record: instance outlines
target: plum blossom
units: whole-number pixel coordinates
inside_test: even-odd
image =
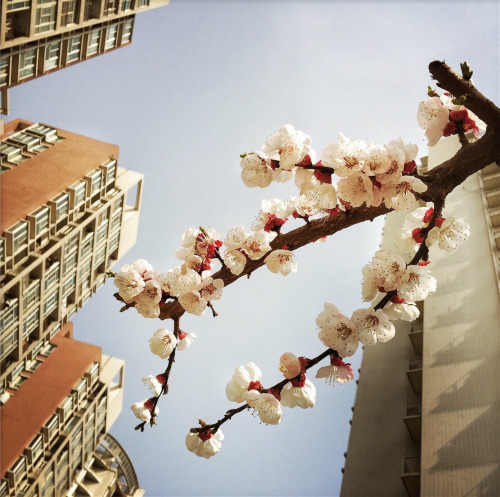
[[[281,392],[281,401],[282,405],[292,408],[293,407],[309,408],[314,407],[316,398],[316,389],[314,385],[311,381],[304,377],[304,381],[300,382],[301,386],[292,380],[292,381],[285,384]]]
[[[316,318],[316,323],[321,329],[318,336],[324,345],[333,349],[342,357],[350,356],[354,354],[358,346],[358,339],[356,326],[332,304],[325,304],[325,310]]]
[[[457,248],[457,246],[468,238],[470,234],[470,226],[462,219],[457,219],[453,217],[445,218],[440,227],[434,226],[430,231],[426,240],[427,246],[430,246],[437,241],[440,249],[450,252]]]
[[[252,389],[245,393],[245,400],[250,407],[258,411],[258,415],[263,423],[276,425],[280,423],[282,416],[280,401],[271,393],[261,393],[254,389]]]
[[[292,125],[288,124],[283,126],[275,133],[269,136],[265,141],[262,147],[263,152],[268,155],[271,159],[280,161],[280,169],[292,169],[296,164],[300,163],[309,152],[312,142],[310,137],[298,129],[297,131]]]
[[[143,401],[135,403],[131,405],[131,409],[134,413],[137,418],[150,424],[152,418],[158,416],[159,412],[158,407],[154,408],[153,399],[147,399]]]
[[[445,107],[439,97],[429,97],[419,104],[417,115],[417,121],[420,127],[425,130],[425,134],[428,140],[428,146],[434,146],[442,136],[445,127],[448,122],[449,116],[449,109]]]
[[[407,268],[398,287],[398,295],[406,301],[414,302],[424,300],[430,294],[436,291],[437,285],[436,279],[431,274],[427,267],[416,265],[410,265]]]
[[[241,274],[244,269],[246,264],[247,258],[244,253],[239,250],[229,250],[224,253],[223,260],[225,265],[229,269],[232,274],[237,275]]]
[[[185,440],[187,449],[196,455],[208,459],[220,451],[221,447],[221,442],[224,438],[224,436],[220,428],[213,434],[208,430],[198,433],[189,432]]]
[[[321,157],[321,161],[323,165],[335,169],[335,174],[340,177],[346,177],[360,172],[361,162],[360,154],[366,149],[367,145],[364,141],[357,140],[352,142],[340,132],[338,143],[333,143],[327,146],[323,151]]]
[[[283,225],[287,219],[288,216],[291,215],[294,209],[289,202],[278,199],[270,199],[268,200],[262,200],[260,212],[251,227],[252,231],[256,231],[263,230],[268,232]]]
[[[292,272],[297,272],[297,264],[294,253],[288,250],[275,250],[268,255],[265,260],[266,265],[271,272],[276,273],[280,273],[285,276]]]
[[[119,290],[119,295],[124,299],[133,299],[143,291],[145,283],[141,275],[136,271],[130,268],[129,264],[121,268],[121,271],[117,273],[114,280],[114,284]]]
[[[154,332],[153,336],[149,340],[151,352],[156,355],[164,359],[168,357],[172,352],[175,348],[177,344],[177,339],[173,333],[165,329],[160,328]]]
[[[400,319],[404,321],[411,322],[418,318],[420,314],[418,307],[412,303],[406,302],[402,302],[398,303],[394,302],[388,302],[384,307],[384,311],[388,318],[393,321],[397,319]]]
[[[396,209],[397,210],[412,210],[418,208],[419,204],[414,193],[421,193],[427,191],[427,185],[417,178],[413,176],[404,175],[397,184],[382,185],[382,194],[384,198],[384,202],[387,207]]]
[[[245,402],[245,396],[251,384],[261,383],[262,375],[261,371],[254,362],[249,362],[245,368],[243,365],[237,367],[231,379],[226,386],[226,395],[228,399],[233,402]]]
[[[249,236],[244,243],[243,248],[247,254],[250,259],[255,260],[262,258],[265,254],[271,250],[270,244],[273,239],[277,236],[277,232],[271,232],[257,231]]]
[[[386,291],[395,290],[406,268],[406,264],[403,258],[388,249],[382,249],[377,251],[371,261],[371,266],[374,271],[374,281],[377,286],[382,288]]]
[[[195,244],[199,231],[192,227],[188,227],[190,228],[186,229],[182,236],[182,243],[181,248],[177,250],[175,256],[177,259],[184,260],[189,255],[195,254]]]
[[[391,160],[388,154],[388,150],[384,147],[370,143],[363,153],[362,156],[362,160],[361,171],[370,176],[380,175],[386,173],[391,166]]]
[[[359,341],[365,345],[372,345],[378,342],[387,342],[395,336],[395,328],[386,315],[381,309],[375,310],[371,308],[366,309],[360,309],[354,312],[351,318],[357,329],[358,337]]]
[[[327,383],[332,384],[335,382],[341,383],[342,384],[352,380],[354,378],[354,374],[350,363],[344,363],[340,357],[332,357],[331,355],[330,359],[331,365],[319,368],[316,374],[316,378],[325,378]]]
[[[171,295],[175,296],[182,295],[190,291],[195,290],[199,290],[201,283],[201,275],[195,270],[186,268],[176,279],[175,282],[172,282],[170,291]]]
[[[177,346],[177,350],[182,351],[187,350],[185,349],[190,348],[194,340],[198,336],[194,333],[188,333],[181,331],[178,338],[179,338]]]
[[[199,291],[191,290],[181,295],[178,299],[179,304],[189,313],[194,314],[199,316],[203,314],[207,306],[207,302],[201,295]]]
[[[157,397],[161,394],[163,386],[165,382],[165,376],[162,374],[155,376],[149,375],[141,379],[154,395]]]
[[[337,195],[344,201],[349,203],[354,207],[360,207],[364,202],[368,206],[374,205],[375,196],[374,195],[372,182],[368,176],[362,172],[358,172],[347,177],[341,178],[338,184]]]
[[[248,235],[245,231],[243,224],[229,230],[224,240],[224,244],[229,250],[238,249],[242,247]]]
[[[291,353],[287,352],[280,357],[280,364],[279,369],[283,374],[286,379],[291,379],[298,375],[301,371],[302,367],[301,362],[298,357]]]
[[[202,280],[201,285],[200,293],[201,297],[207,301],[216,300],[220,299],[222,295],[224,284],[223,279],[213,279],[212,277],[208,277]]]
[[[250,188],[255,187],[265,188],[272,183],[274,174],[271,165],[271,160],[264,153],[258,152],[253,152],[246,155],[241,159],[240,164],[242,170],[241,173],[241,177],[245,185]]]

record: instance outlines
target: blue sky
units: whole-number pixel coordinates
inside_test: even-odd
[[[187,226],[211,226],[223,234],[240,223],[249,229],[263,199],[296,194],[292,183],[262,190],[245,188],[239,176],[239,154],[258,149],[266,137],[287,122],[309,134],[318,154],[342,132],[349,137],[382,144],[398,137],[419,145],[420,155],[426,155],[426,142],[416,122],[416,109],[431,82],[427,68],[429,62],[440,58],[456,69],[467,59],[475,72],[473,78],[479,89],[498,103],[498,74],[499,9],[496,2],[210,2],[171,1],[170,6],[137,15],[132,45],[10,90],[11,116],[42,122],[120,145],[120,165],[146,174],[138,243],[117,266],[144,257],[162,272],[179,264],[174,255]],[[177,355],[169,396],[161,398],[159,425],[141,434],[133,431],[136,421],[128,406],[149,396],[139,378],[164,371],[165,362],[149,352],[148,339],[158,327],[172,328],[170,323],[146,320],[131,311],[119,315],[120,306],[112,297],[115,288],[110,281],[75,317],[75,337],[102,346],[105,353],[126,359],[124,411],[111,431],[129,452],[147,496],[338,496],[356,383],[333,387],[314,379],[318,392],[315,409],[285,409],[281,426],[266,426],[246,412],[222,426],[226,436],[219,454],[207,462],[186,451],[183,438],[200,417],[211,423],[232,407],[223,391],[236,366],[254,361],[262,368],[265,386],[279,381],[278,358],[285,351],[312,357],[322,351],[314,321],[326,301],[335,303],[346,315],[363,306],[360,295],[361,270],[378,248],[382,223],[377,221],[340,233],[326,243],[298,250],[298,273],[284,277],[262,270],[228,287],[216,307],[220,316],[185,316],[180,327],[199,336],[192,349]],[[360,360],[360,350],[351,360],[356,373]]]

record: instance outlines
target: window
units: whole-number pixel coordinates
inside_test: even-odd
[[[111,239],[109,245],[109,253],[111,254],[118,248],[119,244],[120,233],[118,231]]]
[[[102,175],[100,170],[96,170],[87,176],[91,178],[91,182],[90,195],[92,196],[100,190],[101,186],[101,179]]]
[[[101,31],[97,29],[92,31],[91,31],[88,38],[87,51],[87,56],[97,54],[99,50],[100,32]]]
[[[14,327],[10,330],[2,331],[0,339],[0,360],[4,360],[16,347],[17,349],[18,341],[18,331],[16,327]]]
[[[3,86],[7,85],[9,81],[9,58],[5,57],[1,58],[0,59],[0,87]]]
[[[46,426],[46,438],[47,442],[50,442],[57,434],[59,430],[59,418],[57,414],[54,414],[49,420]]]
[[[44,452],[43,447],[43,436],[39,433],[34,439],[28,447],[29,450],[31,454],[31,464],[34,464],[43,453]]]
[[[121,0],[121,10],[123,11],[131,9],[131,5],[132,1],[130,0]]]
[[[108,225],[107,221],[104,221],[101,226],[97,229],[97,243],[99,244],[104,240],[107,238],[108,226]]]
[[[69,188],[73,193],[73,209],[80,207],[84,203],[86,196],[86,183],[84,180],[80,180]]]
[[[56,12],[57,2],[52,0],[37,0],[37,5],[44,5],[41,7],[37,7],[36,11],[35,24],[35,33],[41,33],[56,29],[55,28],[56,16]]]
[[[88,232],[82,239],[80,253],[81,257],[83,257],[89,254],[93,249],[93,244],[94,236],[93,232]]]
[[[106,185],[108,185],[113,182],[113,181],[116,177],[116,160],[111,159],[102,165],[103,169],[105,169],[106,173]]]
[[[78,20],[78,10],[79,2],[75,0],[67,0],[69,1],[64,1],[62,6],[61,25],[65,26],[72,23],[76,23]]]
[[[19,485],[22,479],[26,476],[27,470],[27,466],[26,459],[24,456],[20,456],[13,467],[12,468],[11,472],[12,471],[14,478],[14,485]]]
[[[68,43],[67,62],[68,63],[79,60],[80,58],[81,47],[82,35],[78,35],[69,39]]]
[[[104,0],[104,15],[111,15],[115,13],[116,13],[116,9],[118,4],[118,0]]]
[[[39,209],[33,213],[35,220],[35,236],[37,237],[44,233],[48,229],[49,225],[49,211],[50,213],[49,207],[44,206]]]
[[[121,38],[121,42],[122,44],[126,43],[131,42],[132,37],[133,21],[131,20],[127,20],[123,25],[123,29]]]
[[[19,221],[10,231],[13,236],[13,252],[16,253],[20,249],[27,243],[28,237],[28,224],[24,221]]]
[[[59,63],[60,49],[60,41],[56,41],[47,44],[45,49],[44,72],[58,67]]]
[[[77,383],[74,388],[77,394],[77,403],[81,403],[84,399],[86,395],[87,391],[87,380],[85,377],[80,379]]]
[[[63,416],[63,423],[67,423],[71,417],[73,412],[73,396],[69,395],[68,394],[60,406]]]
[[[5,261],[5,240],[2,238],[0,238],[0,264],[4,263]]]
[[[57,136],[57,130],[53,128],[38,123],[24,130],[30,133],[33,133],[44,138],[44,142],[45,141],[49,143],[56,144],[64,138]]]
[[[27,309],[37,302],[39,302],[40,296],[40,279],[33,279],[29,285],[26,289],[23,295],[23,310]]]
[[[63,285],[62,292],[62,297],[66,297],[72,293],[75,288],[76,284],[76,273],[75,273],[70,276],[70,277],[66,279]]]
[[[137,0],[137,7],[139,7],[148,6],[149,4],[149,0]]]
[[[63,266],[63,274],[65,275],[70,271],[76,267],[77,263],[77,252],[75,251],[65,256]]]
[[[40,138],[24,132],[20,132],[8,138],[7,142],[8,142],[21,147],[22,149],[26,149],[28,152],[39,153],[48,147],[41,146],[40,142]]]
[[[18,298],[8,298],[7,296],[3,307],[0,311],[0,331],[6,329],[12,325],[18,318]]]
[[[64,255],[66,256],[73,252],[77,249],[78,245],[78,238],[79,238],[78,234],[76,234],[67,241],[64,246]]]
[[[56,290],[46,299],[43,307],[44,309],[44,318],[58,307],[58,300],[59,292],[60,291]]]
[[[99,378],[99,363],[95,362],[88,368],[87,373],[90,380],[90,383],[91,387],[95,385]]]
[[[13,164],[19,164],[30,158],[27,156],[22,154],[22,148],[6,141],[0,143],[0,156],[3,160]]]
[[[64,193],[57,197],[56,196],[55,205],[55,217],[56,221],[60,220],[63,216],[67,214],[69,210],[69,195],[68,193]]]
[[[34,76],[35,72],[36,54],[36,49],[29,49],[19,54],[19,80],[24,79],[29,77]]]
[[[111,25],[106,29],[105,50],[107,50],[115,47],[116,41],[117,29],[117,25]]]
[[[55,261],[47,270],[45,274],[45,278],[44,289],[46,290],[53,286],[55,284],[59,282],[60,272],[60,265],[59,261]]]
[[[40,316],[39,309],[36,309],[24,320],[23,325],[23,338],[27,338],[34,330],[38,328],[40,319],[39,318]]]
[[[96,268],[103,262],[104,262],[106,254],[106,245],[105,245],[97,251],[94,260],[94,267]]]

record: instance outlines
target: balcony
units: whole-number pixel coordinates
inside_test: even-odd
[[[409,497],[420,497],[420,470],[421,462],[420,457],[413,457],[411,458],[405,458],[403,462],[403,467],[401,477],[406,490]]]
[[[414,350],[418,355],[422,355],[423,351],[423,327],[421,322],[416,321],[411,324],[411,329],[409,335],[408,335],[411,342]]]
[[[422,423],[421,416],[421,404],[408,404],[406,411],[406,415],[404,418],[405,423],[409,433],[413,441],[418,442],[421,440]]]
[[[408,378],[411,385],[415,393],[422,393],[422,359],[415,359],[409,361],[407,373]]]

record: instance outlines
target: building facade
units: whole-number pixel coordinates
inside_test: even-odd
[[[1,2],[0,21],[0,46],[1,50],[0,65],[0,88],[2,92],[2,112],[8,114],[8,89],[14,86],[74,64],[124,46],[131,43],[135,17],[135,13],[169,4],[169,0],[5,0]]]
[[[396,337],[389,342],[364,349],[342,482],[341,497],[379,496],[418,497],[472,497],[500,495],[500,316],[499,265],[500,243],[500,168],[492,164],[457,187],[447,199],[444,216],[464,217],[471,226],[471,237],[455,251],[447,253],[431,247],[431,272],[437,279],[437,291],[420,304],[421,315],[414,323],[396,322]],[[429,151],[427,168],[435,167],[454,154],[460,145],[453,137],[441,141]],[[391,233],[402,225],[402,216],[392,212],[386,219],[382,247],[391,249]]]
[[[121,446],[106,433],[122,409],[124,362],[102,354],[100,348],[73,339],[71,317],[105,281],[106,270],[136,242],[143,175],[118,167],[118,147],[44,124],[17,119],[7,124],[0,138],[1,227],[0,248],[0,352],[1,448],[0,497],[142,495],[132,466]]]

